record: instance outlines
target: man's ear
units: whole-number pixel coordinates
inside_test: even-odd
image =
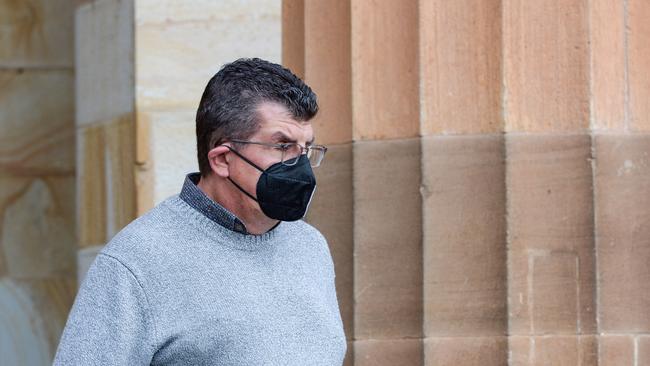
[[[218,176],[225,178],[229,177],[228,161],[227,156],[230,151],[229,148],[223,145],[219,145],[214,148],[208,152],[208,158],[210,165],[212,171]]]

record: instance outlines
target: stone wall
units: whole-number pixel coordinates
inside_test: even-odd
[[[4,365],[50,365],[76,291],[75,234],[75,167],[73,18],[75,3],[69,0],[0,1],[0,354]]]
[[[317,140],[333,147],[318,173],[319,189],[309,219],[328,236],[335,257],[338,293],[349,343],[348,365],[638,365],[649,363],[650,257],[650,156],[650,86],[648,75],[650,68],[650,3],[642,0],[517,1],[513,0],[449,1],[323,1],[283,0],[283,63],[299,71],[318,93],[323,111],[316,123]]]
[[[26,0],[0,2],[0,205],[0,352],[6,365],[50,364],[77,289],[97,252],[125,225],[166,197],[179,191],[186,173],[196,170],[194,130],[194,114],[205,84],[221,65],[240,57],[260,57],[280,63],[281,45],[280,0],[202,2],[110,0]]]
[[[194,114],[205,84],[224,62],[251,55],[283,63],[305,78],[319,96],[321,111],[314,122],[318,141],[331,147],[322,167],[317,170],[319,189],[307,219],[327,236],[335,261],[338,299],[349,344],[346,365],[602,365],[635,366],[650,363],[650,112],[650,3],[644,0],[314,1],[295,0],[207,1],[137,0],[28,0],[0,2],[0,313],[0,353],[7,364],[49,364],[78,286],[96,253],[126,224],[181,188],[184,173],[196,170]]]
[[[260,57],[280,63],[281,51],[280,2],[271,0],[200,2],[145,0],[98,0],[79,3],[76,13],[77,100],[77,159],[79,163],[78,186],[79,203],[77,209],[80,218],[79,257],[79,274],[81,279],[96,254],[122,227],[167,197],[179,192],[186,172],[198,171],[195,149],[195,113],[205,85],[223,64],[241,57]]]

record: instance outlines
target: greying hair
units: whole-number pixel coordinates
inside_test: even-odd
[[[218,144],[229,139],[248,139],[260,128],[256,110],[262,102],[276,102],[285,106],[294,118],[299,121],[307,121],[313,118],[318,111],[317,97],[311,88],[289,70],[280,65],[257,58],[244,58],[224,65],[209,81],[203,93],[196,115],[197,150],[199,167],[202,176],[210,175],[211,170],[207,153]]]

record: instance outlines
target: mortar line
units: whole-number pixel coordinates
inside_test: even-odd
[[[592,190],[592,215],[593,251],[594,260],[593,265],[595,276],[594,275],[595,284],[593,292],[594,298],[593,302],[596,327],[596,333],[600,333],[601,329],[600,309],[601,295],[600,285],[601,281],[599,254],[598,215],[597,196],[598,198],[597,185],[597,166],[596,137],[593,130],[590,134],[591,143],[590,152],[590,161],[592,180],[591,184]]]
[[[581,310],[581,297],[580,287],[581,283],[580,278],[580,258],[576,252],[575,256],[576,284],[576,332],[578,336],[582,333]]]

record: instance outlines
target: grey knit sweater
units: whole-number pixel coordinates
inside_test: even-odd
[[[318,231],[303,221],[283,222],[263,235],[248,235],[220,225],[176,195],[169,198],[124,228],[101,250],[82,283],[68,318],[54,361],[57,365],[341,365],[347,348],[334,285],[334,267],[326,241]]]

